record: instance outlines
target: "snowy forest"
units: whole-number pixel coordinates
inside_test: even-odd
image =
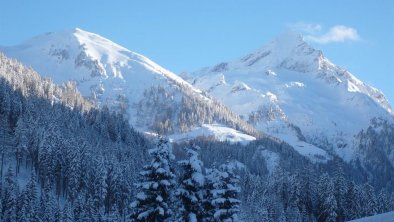
[[[326,162],[314,162],[298,153],[290,145],[265,135],[246,145],[216,141],[211,138],[198,138],[187,142],[171,143],[163,136],[154,138],[135,131],[122,114],[113,112],[107,108],[97,109],[80,95],[72,82],[59,86],[18,62],[0,54],[0,146],[1,150],[0,187],[0,221],[206,221],[315,221],[324,222],[345,221],[394,210],[393,177],[391,164],[384,161],[378,165],[372,163],[348,163],[336,157]],[[175,123],[185,130],[201,118],[215,121],[215,112],[208,111],[215,103],[199,110],[193,101],[181,99],[179,111],[184,113]],[[358,135],[365,151],[372,153],[371,138],[384,149],[388,150],[392,131],[386,131],[386,136],[375,135],[372,128]],[[239,128],[254,131],[239,119],[233,122],[234,114],[217,104],[216,109],[228,112],[229,117],[220,121],[232,123]],[[173,132],[172,125],[163,118],[155,129],[163,134]],[[149,98],[160,97],[171,98],[160,94],[160,89],[151,89]],[[147,105],[140,103],[140,113],[153,112]],[[375,120],[375,125],[380,127],[386,123]],[[372,154],[371,161],[379,161]],[[164,104],[166,100],[158,98]],[[393,126],[385,126],[388,130]]]

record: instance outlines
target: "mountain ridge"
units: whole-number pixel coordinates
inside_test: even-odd
[[[348,71],[334,64],[324,56],[323,51],[312,48],[299,34],[292,32],[287,32],[255,51],[237,59],[221,63],[192,72],[184,74],[190,83],[211,95],[231,108],[258,129],[283,140],[295,146],[304,146],[303,142],[332,151],[345,159],[350,160],[353,156],[354,149],[342,149],[347,146],[352,147],[356,136],[360,131],[369,127],[373,118],[378,117],[394,122],[393,114],[391,106],[381,91],[364,83]]]
[[[142,131],[159,132],[167,134],[177,134],[192,130],[206,124],[219,123],[227,127],[243,131],[256,136],[257,132],[230,110],[205,95],[186,81],[142,55],[133,52],[99,35],[77,28],[61,32],[49,33],[37,36],[17,46],[0,48],[10,57],[16,58],[26,64],[31,66],[43,75],[52,78],[56,83],[60,84],[70,80],[75,81],[78,89],[83,96],[100,106],[105,105],[127,116],[133,126]],[[201,112],[197,113],[185,106],[191,106],[194,102]],[[150,100],[158,102],[163,107],[159,107],[154,104],[145,102]],[[154,93],[161,93],[165,97],[160,98]],[[211,114],[207,113],[208,109],[217,110]],[[233,131],[228,131],[230,137],[234,136]],[[168,106],[164,101],[173,105]],[[208,134],[215,133],[208,130]],[[187,101],[182,99],[187,97]]]

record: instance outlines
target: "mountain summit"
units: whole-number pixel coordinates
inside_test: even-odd
[[[295,68],[299,71],[304,72],[319,68],[319,64],[322,58],[322,51],[314,49],[305,42],[300,34],[293,32],[287,32],[280,35],[273,41],[263,47],[252,53],[251,53],[232,63],[234,69],[244,69],[246,68],[250,70],[257,69],[266,68],[274,66],[280,66],[290,68]]]
[[[315,49],[305,41],[301,35],[293,32],[286,32],[261,48],[238,59],[228,62],[224,62],[187,74],[189,80],[194,86],[207,92],[242,116],[247,121],[262,131],[280,138],[291,144],[301,152],[309,154],[321,153],[319,147],[328,150],[333,150],[345,159],[351,159],[354,152],[354,137],[361,131],[369,127],[373,118],[393,119],[391,106],[380,91],[362,82],[348,71],[334,64],[327,59],[320,50]]]

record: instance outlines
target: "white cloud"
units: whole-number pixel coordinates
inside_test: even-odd
[[[361,38],[358,34],[357,30],[354,28],[341,25],[337,25],[330,28],[330,29],[327,33],[320,35],[313,35],[313,34],[305,36],[305,39],[308,41],[324,44],[335,42],[356,41],[362,40],[361,39]]]
[[[321,31],[322,30],[322,26],[319,24],[306,23],[302,22],[296,22],[298,23],[291,24],[288,26],[292,29],[296,31],[299,31],[310,34],[315,34]]]

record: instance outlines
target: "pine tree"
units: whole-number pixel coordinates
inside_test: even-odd
[[[323,203],[323,212],[322,212],[325,216],[325,220],[323,221],[330,222],[336,222],[337,220],[337,216],[338,216],[336,212],[337,208],[337,204],[334,195],[331,193],[329,193],[327,197],[325,199]]]
[[[259,218],[261,222],[270,222],[269,213],[267,209],[268,208],[263,207],[260,211],[261,211],[260,215],[262,216]]]
[[[4,193],[1,202],[2,200],[2,206],[3,220],[6,222],[11,222],[16,221],[16,201],[18,190],[18,185],[15,176],[14,172],[11,166],[9,166],[8,170],[5,176],[5,181],[4,185],[3,190]]]
[[[346,204],[345,198],[348,187],[342,167],[338,164],[335,175],[334,180],[334,185],[335,191],[334,193],[337,204],[338,210],[338,220],[342,222],[345,218],[345,214],[346,210],[345,206]]]
[[[176,193],[182,204],[181,206],[180,213],[183,221],[201,221],[203,217],[203,195],[204,177],[202,173],[202,162],[198,158],[198,152],[200,148],[198,146],[192,145],[191,147],[185,148],[186,154],[187,152],[188,159],[180,161],[179,162],[183,169],[183,173],[180,179],[180,187],[178,188]]]
[[[240,191],[239,182],[239,178],[234,172],[233,166],[228,163],[219,167],[218,176],[217,174],[218,180],[213,186],[214,189],[211,191],[213,199],[212,200],[212,204],[215,208],[214,219],[221,221],[238,221],[237,215],[240,210],[240,201],[237,197]]]
[[[79,194],[75,200],[74,200],[72,208],[73,212],[72,213],[73,216],[75,221],[83,221],[84,217],[85,217],[84,206],[85,203],[84,203],[82,194]]]
[[[365,211],[367,216],[370,216],[375,215],[379,212],[378,205],[378,201],[376,198],[375,191],[373,187],[369,184],[368,183],[364,185],[364,189],[363,189],[366,202],[364,205],[364,211]]]
[[[218,180],[219,171],[217,169],[213,168],[214,169],[206,169],[206,173],[204,186],[203,190],[204,194],[202,205],[203,205],[204,212],[202,220],[204,222],[208,222],[213,221],[215,210],[215,205],[211,202],[214,198],[213,193],[210,191],[214,190],[214,187]]]
[[[378,213],[384,213],[388,211],[389,211],[389,209],[390,203],[388,198],[387,197],[386,192],[385,194],[384,190],[381,190],[379,193],[378,197],[377,198],[378,202],[377,205],[378,203],[377,209],[378,207]]]
[[[63,222],[71,222],[75,221],[74,218],[73,211],[72,213],[72,208],[69,202],[67,200],[63,208],[62,215]]]
[[[171,208],[172,202],[173,191],[175,184],[175,176],[170,162],[174,157],[172,153],[171,148],[167,140],[161,137],[158,139],[157,146],[149,150],[152,160],[150,164],[145,166],[143,171],[141,172],[142,180],[138,187],[142,190],[137,195],[136,200],[131,205],[133,211],[130,217],[136,221],[150,221],[155,222],[164,221],[172,216],[173,212]]]
[[[56,221],[55,218],[56,213],[58,205],[52,193],[52,188],[48,185],[46,185],[42,191],[40,197],[39,204],[39,209],[38,214],[40,219],[44,221]]]
[[[345,218],[347,220],[352,220],[361,217],[361,201],[358,194],[358,190],[357,186],[354,182],[350,182],[345,196],[345,207],[346,205]]]
[[[34,172],[33,172],[29,181],[27,184],[25,189],[21,196],[22,200],[21,207],[20,205],[21,210],[20,215],[23,220],[30,221],[34,221],[38,219],[35,209],[37,203],[38,197],[36,183],[36,178]]]
[[[334,186],[333,182],[330,177],[326,174],[324,174],[320,177],[318,186],[319,188],[319,196],[318,217],[319,221],[330,222],[335,222],[337,219],[337,203],[334,194]]]

